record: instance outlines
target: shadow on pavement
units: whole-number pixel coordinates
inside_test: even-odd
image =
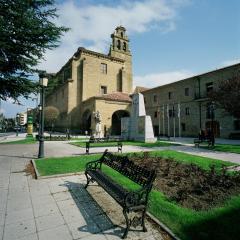
[[[101,207],[88,192],[84,187],[84,185],[82,184],[66,181],[64,185],[65,186],[67,187],[72,196],[72,198],[75,202],[79,210],[85,221],[86,225],[80,226],[83,224],[79,223],[79,227],[78,230],[82,232],[88,232],[93,234],[98,233],[103,233],[107,235],[112,235],[121,237],[124,229],[122,227],[114,225],[112,221],[111,220],[102,209]]]

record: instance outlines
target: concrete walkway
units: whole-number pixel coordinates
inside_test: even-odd
[[[102,189],[97,186],[89,186],[87,192],[83,187],[86,181],[83,175],[47,179],[35,180],[24,172],[25,166],[35,154],[37,148],[37,144],[29,144],[25,145],[0,145],[0,240],[75,240],[79,239],[86,240],[113,240],[118,239],[122,236],[125,225],[121,209]],[[163,240],[162,235],[151,223],[147,221],[148,232],[144,233],[139,231],[130,231],[127,239]],[[49,146],[46,151],[49,151]]]
[[[192,143],[194,139],[190,138],[176,138],[174,143],[179,143],[183,145],[181,146],[158,147],[150,148],[135,146],[123,146],[123,152],[138,152],[142,151],[165,150],[175,150],[187,153],[205,157],[227,161],[240,164],[240,154],[231,153],[216,151],[208,149],[200,148],[195,148]],[[85,148],[83,148],[72,145],[65,141],[45,141],[45,157],[56,157],[71,156],[75,156],[85,154]],[[113,152],[117,152],[117,147],[96,147],[90,149],[90,153],[102,153],[106,148]],[[225,144],[231,144],[240,145],[240,140],[217,139],[215,142]],[[7,137],[8,138],[2,141],[14,141],[17,139],[23,139],[25,136],[25,134],[20,134],[18,137],[11,135]],[[33,156],[37,158],[38,147],[38,143],[34,144],[31,144],[33,152]],[[25,153],[23,148],[23,157]],[[0,141],[1,142],[1,136]]]
[[[159,147],[149,148],[137,146],[129,146],[125,145],[127,146],[123,146],[123,153],[130,152],[152,151],[173,150],[174,150],[191,154],[220,160],[227,161],[240,164],[240,154],[231,153],[227,153],[218,151],[210,150],[202,148],[196,148],[192,146],[185,146],[187,145],[179,146]],[[46,157],[49,156],[76,156],[78,155],[85,154],[85,148],[79,147],[69,144],[66,142],[47,142],[47,144],[45,144],[45,151]],[[90,153],[103,153],[106,148],[110,151],[113,152],[117,152],[117,147],[96,147],[90,149]]]

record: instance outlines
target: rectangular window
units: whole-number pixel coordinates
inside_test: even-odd
[[[213,90],[213,82],[208,82],[210,83],[206,83],[206,90],[207,94],[212,92]]]
[[[66,68],[63,72],[63,80],[66,81],[71,78],[71,68]]]
[[[234,130],[240,130],[240,120],[235,120],[234,123]]]
[[[105,86],[101,86],[101,94],[107,94],[107,87]]]
[[[189,88],[185,88],[185,96],[189,96]]]
[[[101,69],[100,67],[101,73],[106,74],[107,74],[107,64],[103,63],[101,63]]]
[[[154,118],[157,118],[158,114],[158,112],[156,110],[154,113]]]
[[[168,99],[172,99],[173,95],[173,92],[168,92]]]
[[[185,109],[185,115],[190,115],[190,109],[191,108],[187,107]]]
[[[175,117],[175,110],[173,106],[173,109],[169,109],[169,117]]]
[[[185,123],[181,123],[181,129],[184,133],[186,130],[186,124]]]
[[[157,103],[157,95],[154,95],[153,98],[154,103]]]

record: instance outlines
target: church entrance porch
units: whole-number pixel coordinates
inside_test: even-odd
[[[115,111],[112,115],[112,121],[111,125],[112,127],[111,134],[114,135],[121,135],[121,118],[125,117],[129,117],[130,115],[128,111],[122,110],[117,110],[119,111]]]
[[[85,110],[85,111],[82,116],[82,122],[83,128],[83,132],[88,131],[88,134],[91,134],[91,128],[92,114],[90,110],[89,109]]]

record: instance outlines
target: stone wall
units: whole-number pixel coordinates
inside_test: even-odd
[[[160,134],[168,134],[168,124],[167,113],[166,109],[168,104],[170,109],[175,109],[175,135],[178,136],[179,132],[178,104],[180,103],[180,126],[181,136],[197,136],[200,129],[206,129],[206,123],[212,120],[207,117],[207,105],[210,101],[207,97],[206,84],[213,82],[213,88],[216,89],[220,81],[230,78],[240,70],[240,64],[239,64],[224,68],[190,78],[170,84],[148,90],[143,92],[146,103],[146,113],[151,116],[156,135],[158,135],[159,129],[159,121],[160,123]],[[220,134],[219,137],[228,138],[230,133],[237,132],[234,128],[234,118],[226,114],[226,112],[222,109],[215,109],[215,119],[213,119],[219,123],[219,130]],[[169,130],[170,136],[174,136],[174,117],[170,117],[169,120],[170,129]],[[188,96],[185,95],[186,88],[188,88]],[[164,121],[163,118],[163,105],[164,107]],[[169,99],[169,94],[171,95],[171,99]],[[183,129],[185,124],[185,130]]]

